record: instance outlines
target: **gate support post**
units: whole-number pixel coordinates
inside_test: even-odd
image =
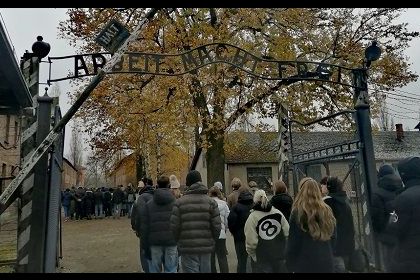
[[[46,244],[48,200],[48,153],[45,153],[34,167],[34,185],[32,193],[32,211],[30,223],[31,228],[30,235],[28,270],[27,272],[41,273],[44,272],[45,252]],[[49,133],[51,120],[51,106],[53,99],[46,94],[43,96],[37,98],[38,104],[38,116],[37,120],[38,124],[36,139],[37,144],[41,143]]]
[[[361,186],[362,198],[363,196],[363,192],[366,191],[366,199],[362,202],[364,231],[366,239],[370,241],[372,246],[370,251],[374,254],[375,266],[378,267],[379,259],[378,245],[376,241],[372,230],[370,208],[371,210],[371,195],[372,191],[377,185],[377,180],[376,167],[373,144],[371,123],[370,114],[370,106],[368,97],[367,76],[367,68],[363,67],[364,68],[353,70],[354,76],[355,93],[354,98],[355,103],[357,131],[359,135],[360,145],[360,151],[363,174],[363,182]]]

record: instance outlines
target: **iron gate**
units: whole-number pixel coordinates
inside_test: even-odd
[[[350,204],[353,216],[353,220],[355,228],[355,236],[356,248],[362,247],[369,253],[370,263],[370,271],[380,270],[381,265],[379,259],[378,247],[372,231],[369,206],[369,197],[365,183],[364,164],[361,152],[362,143],[357,130],[347,141],[316,148],[314,149],[296,153],[293,144],[291,140],[291,148],[293,172],[293,190],[295,195],[298,191],[298,184],[301,179],[307,176],[312,177],[318,181],[324,176],[335,176],[342,180],[346,192],[350,200]],[[352,111],[343,111],[343,112],[306,124],[291,120],[289,126],[291,128],[291,123],[297,123],[303,126],[307,126],[344,113],[349,113]],[[335,163],[336,169],[331,170],[331,163]],[[318,167],[318,172],[312,172],[314,166]],[[290,137],[293,137],[290,128]],[[318,177],[313,173],[319,173]]]

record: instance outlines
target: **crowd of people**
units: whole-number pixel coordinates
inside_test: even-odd
[[[187,173],[185,190],[181,191],[179,182],[175,175],[159,177],[155,187],[152,180],[145,178],[140,183],[136,198],[131,208],[131,226],[140,241],[140,265],[145,273],[165,272],[170,273],[217,272],[216,259],[221,273],[229,272],[227,257],[226,236],[229,230],[233,237],[238,273],[303,272],[352,272],[352,259],[356,250],[354,221],[348,197],[339,178],[332,176],[325,177],[319,182],[307,176],[299,182],[299,189],[293,200],[289,194],[286,184],[280,180],[272,182],[273,197],[268,199],[266,192],[258,187],[254,181],[244,185],[237,177],[231,181],[232,193],[225,195],[220,181],[209,188],[202,183],[201,174],[194,170]],[[373,230],[381,245],[382,258],[387,272],[420,272],[419,260],[420,254],[420,229],[418,223],[420,214],[418,210],[420,198],[420,157],[412,157],[398,162],[398,175],[391,165],[382,165],[378,172],[378,186],[372,194],[371,215]],[[115,210],[122,209],[130,191],[130,185],[126,190],[116,189],[113,193],[122,199],[112,200]],[[95,194],[107,190],[97,190],[90,196],[87,189],[82,196],[77,194],[80,188],[70,195],[77,201],[81,197],[90,198],[93,206]],[[88,214],[88,206],[83,213]]]
[[[118,218],[125,216],[131,217],[131,208],[138,195],[138,192],[130,183],[125,189],[121,184],[114,188],[109,188],[103,187],[94,189],[82,187],[73,187],[62,192],[62,205],[64,212],[64,221],[73,220],[80,220],[85,219],[89,220],[94,219],[111,217]]]
[[[133,207],[131,219],[132,228],[140,239],[140,260],[143,271],[147,273],[166,272],[217,272],[216,259],[221,273],[229,272],[227,257],[226,236],[228,230],[233,235],[238,273],[255,272],[344,272],[350,255],[354,247],[354,230],[350,206],[344,197],[343,183],[337,177],[328,177],[325,183],[327,190],[322,196],[320,184],[310,177],[302,179],[299,185],[299,191],[294,200],[288,193],[286,184],[280,180],[273,183],[272,189],[274,194],[272,198],[268,199],[266,192],[258,187],[254,181],[244,185],[239,178],[234,178],[231,183],[233,191],[227,197],[223,193],[223,186],[219,181],[209,188],[202,183],[201,174],[194,170],[187,174],[185,191],[176,198],[170,190],[171,185],[178,180],[171,174],[171,178],[164,176],[159,177],[156,187],[147,179]]]

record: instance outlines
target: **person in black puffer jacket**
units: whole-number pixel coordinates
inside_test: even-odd
[[[373,230],[379,242],[382,254],[381,255],[383,259],[382,261],[386,272],[389,272],[393,249],[396,243],[396,236],[389,232],[386,228],[389,220],[390,214],[394,209],[394,200],[402,188],[402,181],[400,177],[395,174],[394,168],[390,165],[382,165],[378,172],[378,187],[372,194],[371,212],[372,226]]]
[[[163,272],[168,273],[173,273],[177,272],[178,260],[178,256],[176,242],[170,227],[170,218],[172,213],[172,209],[175,202],[175,198],[169,187],[169,178],[166,176],[161,176],[157,182],[157,189],[154,191],[153,198],[141,206],[141,219],[140,221],[141,237],[150,249],[151,255],[151,264],[148,269],[152,273],[160,273],[162,269],[162,260],[164,260],[163,268]]]
[[[336,177],[328,177],[326,184],[328,191],[328,195],[324,198],[324,202],[332,209],[336,222],[336,235],[333,241],[334,267],[335,272],[339,272],[342,273],[348,271],[350,257],[355,248],[355,232],[352,212],[346,192],[343,189],[343,184],[341,180]]]
[[[270,199],[270,204],[279,210],[285,217],[287,221],[289,221],[293,200],[289,194],[287,192],[287,188],[284,182],[280,180],[278,180],[273,183],[273,190],[274,196]]]
[[[150,247],[147,247],[147,244],[145,244],[143,238],[141,238],[141,227],[140,229],[141,221],[141,211],[143,207],[147,202],[153,198],[154,189],[153,186],[153,181],[149,178],[144,178],[143,180],[144,184],[143,188],[139,190],[139,196],[133,205],[132,213],[131,218],[131,227],[135,232],[140,241],[140,245],[139,249],[140,255],[140,263],[142,268],[145,273],[149,273],[149,270],[151,255]]]
[[[394,273],[420,273],[420,267],[420,202],[420,157],[409,157],[398,162],[398,171],[406,189],[395,198],[395,211],[391,216],[390,231],[396,235],[397,241],[394,251],[390,271]]]
[[[219,210],[216,201],[207,195],[208,189],[201,181],[201,175],[198,171],[194,170],[187,173],[186,181],[187,189],[182,197],[176,200],[171,217],[171,229],[177,242],[179,254],[181,255],[181,262],[182,272],[187,273],[195,273],[193,272],[207,273],[211,273],[211,254],[215,249],[215,242],[219,237],[221,229],[221,220]]]
[[[253,206],[253,196],[249,188],[243,186],[238,189],[239,195],[237,204],[232,208],[229,214],[228,219],[228,226],[229,230],[233,236],[234,240],[235,249],[237,258],[237,273],[247,273],[246,269],[247,259],[248,255],[246,251],[245,240],[244,227]]]

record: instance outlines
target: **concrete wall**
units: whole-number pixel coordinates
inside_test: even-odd
[[[63,164],[62,181],[62,190],[65,190],[66,188],[70,188],[74,186],[76,186],[77,178],[78,174],[76,170],[65,160],[63,160]]]
[[[124,160],[112,174],[108,177],[108,181],[109,181],[111,185],[110,187],[115,187],[119,185],[127,186],[130,182],[133,186],[137,186],[136,177],[136,171],[135,167],[136,163],[135,161],[135,157],[129,157]]]

